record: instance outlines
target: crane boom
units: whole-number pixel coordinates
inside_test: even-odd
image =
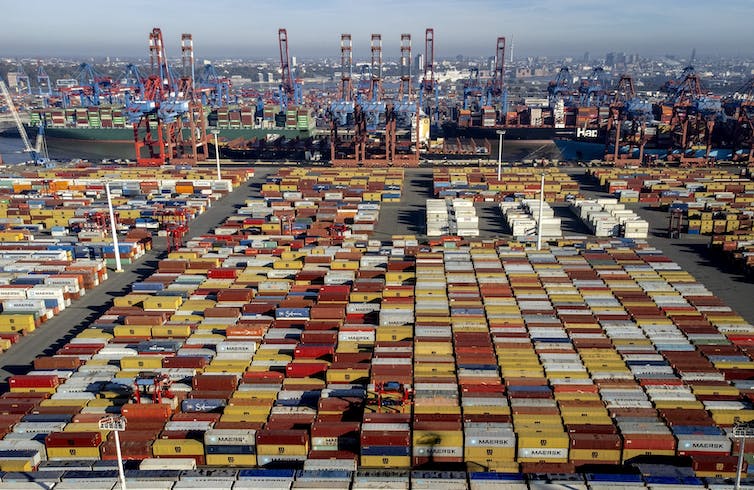
[[[25,150],[33,155],[35,154],[35,150],[32,146],[17,110],[6,85],[4,81],[0,79],[0,88],[12,115],[24,144]]]

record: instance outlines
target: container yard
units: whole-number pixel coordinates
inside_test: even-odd
[[[35,93],[19,59],[12,92],[0,79],[3,105],[31,161],[0,171],[0,489],[254,489],[599,490],[754,489],[754,209],[753,82],[725,96],[702,87],[707,73],[668,56],[663,67],[622,62],[603,68],[584,55],[587,77],[549,59],[540,75],[505,65],[513,46],[497,35],[494,56],[484,61],[436,58],[434,28],[423,30],[424,49],[412,50],[411,33],[400,34],[400,51],[383,53],[382,34],[371,33],[366,63],[358,36],[340,34],[339,62],[300,63],[289,53],[288,30],[279,28],[274,61],[233,74],[235,60],[197,66],[191,33],[170,41],[157,26],[147,33],[149,66],[123,62],[124,73],[105,75],[85,62],[71,78],[52,85],[40,61]],[[46,140],[116,143],[124,153],[95,164],[51,160]],[[627,73],[632,69],[672,79],[660,88]],[[503,162],[505,139],[531,142],[508,144],[516,162]],[[454,63],[464,62],[469,78],[453,78]],[[725,88],[741,73],[727,67]],[[714,167],[719,160],[750,166]]]
[[[500,185],[490,169],[434,170],[434,188],[450,194],[426,201],[427,234],[432,221],[440,237],[459,236],[430,246],[405,233],[390,240],[374,240],[384,206],[400,206],[417,199],[404,183],[416,173],[397,169],[281,168],[259,171],[252,192],[210,229],[166,248],[153,271],[110,300],[85,328],[34,360],[24,372],[11,374],[0,398],[0,414],[5,420],[0,449],[0,488],[62,488],[91,481],[105,488],[118,488],[118,445],[129,487],[168,488],[324,488],[488,488],[566,484],[582,488],[727,485],[735,477],[740,440],[732,435],[735,423],[752,418],[749,346],[754,327],[664,253],[640,237],[564,235],[547,201],[562,205],[568,196],[577,212],[613,215],[632,203],[582,199],[574,175],[550,169],[545,173],[542,250],[526,244],[540,220],[538,169],[507,168]],[[94,203],[75,201],[79,196],[101,197],[79,172],[103,180],[108,169],[62,170],[31,177],[7,195],[30,189],[42,195],[41,180],[85,209]],[[486,199],[501,207],[499,222],[523,231],[519,239],[477,240],[471,224]],[[633,186],[655,192],[660,170],[622,189],[623,170],[594,169],[590,176],[620,191]],[[174,177],[154,194],[210,195],[200,175]],[[685,187],[705,177],[711,193],[730,178],[746,192],[743,178],[678,169],[667,171]],[[28,296],[4,301],[0,317],[15,321],[37,283],[14,286]],[[145,192],[112,182],[124,211]],[[207,206],[218,205],[253,173],[239,170],[230,188]],[[124,431],[105,428],[99,422],[110,414],[124,417]],[[754,456],[744,449],[744,476]],[[41,199],[43,208],[63,205]],[[122,226],[138,230],[136,218]],[[528,224],[511,226],[515,219],[526,219]],[[123,184],[136,174],[119,175]]]

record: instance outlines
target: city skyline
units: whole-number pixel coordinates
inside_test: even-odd
[[[114,18],[100,17],[95,5],[81,0],[69,0],[61,10],[58,3],[45,0],[36,3],[55,15],[39,16],[15,2],[4,7],[9,22],[0,34],[0,56],[88,56],[136,57],[147,56],[147,34],[154,27],[162,28],[168,56],[180,56],[180,34],[187,31],[193,35],[197,59],[225,57],[264,57],[277,55],[277,29],[287,28],[291,55],[301,57],[338,57],[340,33],[352,33],[354,58],[359,59],[369,56],[369,35],[374,32],[382,35],[384,57],[398,57],[400,33],[411,33],[414,55],[424,51],[424,29],[435,28],[435,56],[441,59],[461,54],[471,56],[493,55],[496,36],[506,36],[514,46],[514,56],[578,56],[587,50],[594,57],[613,51],[655,56],[670,53],[688,56],[695,47],[698,56],[748,56],[753,38],[747,22],[754,13],[754,4],[747,0],[726,0],[723,6],[695,0],[657,2],[642,0],[612,5],[594,0],[531,0],[524,2],[509,0],[468,0],[464,2],[416,0],[408,4],[394,0],[384,0],[357,6],[345,0],[327,0],[316,4],[302,0],[282,0],[274,6],[254,0],[247,2],[220,0],[211,3],[195,0],[155,2],[134,0],[115,13]]]

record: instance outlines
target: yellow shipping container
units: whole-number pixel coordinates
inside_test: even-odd
[[[299,270],[303,269],[303,262],[294,260],[278,260],[273,263],[273,269],[280,270]]]
[[[654,402],[655,407],[658,409],[697,409],[704,410],[704,406],[701,401],[693,400],[659,400]]]
[[[604,464],[604,463],[619,464],[621,460],[621,450],[597,449],[570,449],[569,459],[572,461],[587,461]]]
[[[100,459],[100,454],[99,447],[47,447],[47,458],[51,460],[54,459]]]
[[[369,468],[407,468],[411,466],[410,456],[385,456],[361,455],[361,466]]]
[[[224,415],[233,416],[256,416],[263,415],[266,417],[269,413],[274,402],[272,399],[268,405],[229,405],[224,408]]]
[[[503,462],[507,462],[509,463],[515,461],[516,452],[515,447],[470,447],[466,446],[464,450],[464,461],[467,463],[475,463],[488,468],[492,463]]]
[[[348,260],[343,260],[339,259],[333,260],[330,264],[330,270],[358,270],[359,266],[359,261],[353,260],[354,261]]]
[[[114,327],[114,337],[151,337],[151,326],[121,325]]]
[[[570,441],[567,433],[548,432],[534,435],[529,435],[524,433],[518,435],[518,462],[540,462],[563,463],[568,462],[568,453]]]
[[[156,296],[154,297],[149,297],[143,301],[143,309],[146,311],[176,311],[183,301],[180,296]]]
[[[0,332],[16,332],[22,330],[29,332],[35,330],[35,318],[33,314],[0,314]]]
[[[86,406],[89,399],[82,398],[80,399],[48,399],[40,401],[40,406],[53,407],[82,407]]]
[[[591,415],[589,414],[582,413],[578,414],[562,414],[563,423],[567,425],[570,424],[582,424],[605,425],[612,425],[612,419],[606,414]]]
[[[258,423],[262,423],[266,422],[268,418],[269,412],[262,414],[251,415],[239,414],[229,414],[225,413],[221,416],[220,421],[223,422],[235,422]]]
[[[366,368],[352,369],[354,368],[344,369],[328,369],[326,372],[326,381],[329,383],[347,383],[369,378],[370,370],[368,366]]]
[[[405,340],[413,338],[413,327],[408,325],[407,326],[393,327],[378,327],[375,331],[376,341],[396,341]]]
[[[188,311],[200,313],[203,313],[203,311],[216,305],[216,301],[205,299],[191,299],[182,303],[178,310],[179,311]]]
[[[140,369],[144,370],[161,369],[163,356],[144,355],[146,356],[130,356],[121,358],[120,363],[121,370],[135,370]]]
[[[415,430],[412,435],[413,439],[413,445],[432,446],[455,447],[463,446],[464,440],[463,431],[431,430]]]
[[[201,323],[204,319],[204,317],[199,315],[174,314],[170,318],[170,323],[191,324],[197,324]]]
[[[256,454],[208,454],[205,459],[206,465],[211,466],[246,467],[253,467],[257,465]]]
[[[108,340],[114,337],[112,335],[106,332],[97,328],[91,328],[91,327],[81,331],[76,337],[78,339],[99,339]],[[91,362],[90,360],[87,364]]]
[[[733,396],[737,396],[741,393],[736,387],[730,386],[719,386],[713,385],[709,386],[699,385],[691,386],[692,392],[696,395],[714,395]]]
[[[455,364],[449,363],[423,363],[414,365],[414,376],[440,376],[445,375],[454,377],[456,373]]]
[[[16,460],[6,459],[7,460],[0,459],[0,471],[7,472],[29,472],[34,471],[35,467],[31,458],[27,460],[20,459]]]
[[[292,385],[304,387],[308,390],[318,390],[325,389],[326,385],[325,381],[320,379],[314,378],[285,378],[283,381],[283,387],[287,387],[288,385]],[[294,388],[300,390],[305,388]]]
[[[385,280],[387,284],[400,284],[406,281],[411,280],[415,278],[415,272],[402,271],[400,272],[392,271],[385,273]],[[396,292],[402,292],[401,290]]]
[[[435,406],[431,405],[421,406],[423,405],[418,406],[414,405],[414,414],[461,414],[461,407],[459,406],[446,405],[442,406]]]
[[[156,326],[151,329],[151,333],[152,337],[161,338],[185,338],[191,336],[191,327],[188,325],[166,325],[162,326]]]
[[[204,446],[201,441],[190,439],[156,439],[152,446],[152,451],[155,457],[163,456],[186,455],[186,456],[195,455],[204,455]]]
[[[56,392],[56,387],[46,388],[28,388],[16,387],[12,387],[8,390],[11,392],[18,393],[49,393],[51,394]]]
[[[275,456],[275,455],[282,456],[308,456],[308,444],[302,445],[275,445],[261,444],[256,447],[257,454],[260,456],[266,455]]]
[[[23,233],[19,232],[9,231],[0,231],[0,242],[19,242],[23,241],[27,238]]]
[[[114,306],[119,307],[123,307],[140,305],[143,301],[150,298],[150,295],[142,294],[136,294],[132,293],[122,297],[117,297],[113,299]]]
[[[453,346],[452,342],[437,342],[415,341],[414,350],[415,355],[453,355]]]
[[[351,292],[349,296],[349,301],[353,303],[363,303],[376,302],[382,298],[382,292]]]
[[[198,252],[188,251],[182,251],[178,252],[170,252],[168,255],[168,259],[196,259],[200,256]]]
[[[223,360],[213,359],[209,366],[210,370],[217,370],[219,369],[231,372],[244,372],[251,362],[250,358],[246,360]],[[205,373],[207,370],[205,367]]]

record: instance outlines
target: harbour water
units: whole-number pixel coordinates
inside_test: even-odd
[[[573,142],[568,142],[564,145],[559,145],[551,140],[515,140],[503,142],[503,162],[547,159],[548,160],[575,160],[586,161],[601,157],[592,148],[586,149],[575,146]],[[60,160],[83,159],[98,162],[104,159],[134,159],[134,152],[133,145],[129,143],[94,143],[90,141],[85,141],[54,139],[47,139],[48,151],[51,158]],[[6,164],[15,164],[24,162],[29,160],[29,155],[23,151],[23,143],[19,136],[1,136],[0,141],[0,154]],[[478,160],[496,162],[498,153],[496,141],[490,141],[492,152],[488,155],[478,155]],[[470,155],[461,159],[471,161],[475,158]]]

